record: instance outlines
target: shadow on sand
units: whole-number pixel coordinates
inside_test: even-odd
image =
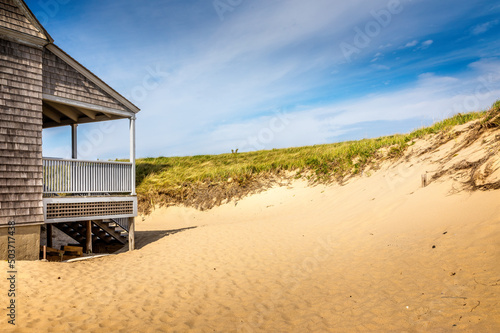
[[[198,227],[189,227],[187,228],[178,229],[172,230],[165,230],[143,231],[135,231],[135,249],[138,250],[165,237],[192,229],[196,229]],[[114,253],[123,253],[128,251],[128,244],[118,251]]]

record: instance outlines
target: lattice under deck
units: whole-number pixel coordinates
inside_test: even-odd
[[[46,213],[48,219],[73,218],[82,217],[121,215],[129,215],[134,213],[134,203],[131,201],[116,201],[112,202],[93,202],[71,203],[48,203]]]

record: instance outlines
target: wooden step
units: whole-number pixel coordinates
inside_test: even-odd
[[[94,224],[98,226],[110,236],[117,240],[119,242],[123,244],[127,244],[127,238],[122,236],[121,232],[116,231],[112,226],[111,228],[109,224],[115,222],[99,221],[93,221]]]
[[[112,220],[106,221],[92,221],[92,241],[97,242],[100,240],[107,244],[111,244],[115,241],[122,244],[127,244],[128,238],[123,235],[124,230]],[[76,222],[72,223],[53,224],[54,226],[72,238],[80,244],[85,247],[87,234],[87,222]]]
[[[85,239],[83,235],[77,230],[73,227],[67,224],[62,224],[60,225],[56,224],[55,227],[80,243]]]

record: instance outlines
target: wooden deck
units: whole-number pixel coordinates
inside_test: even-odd
[[[137,216],[137,198],[134,196],[113,196],[83,197],[66,197],[44,198],[43,203],[45,223],[76,222],[79,221],[112,219],[129,218]]]
[[[135,179],[133,173],[133,163],[119,162],[68,160],[63,159],[43,158],[43,164],[44,196],[43,203],[44,219],[46,223],[76,222],[81,221],[130,218],[137,216],[137,199],[134,194],[135,186]]]

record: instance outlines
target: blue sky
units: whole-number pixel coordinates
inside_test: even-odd
[[[339,1],[329,0],[147,0],[80,1],[74,0],[28,0],[28,5],[53,37],[58,45],[142,109],[138,117],[138,157],[226,153],[235,148],[246,151],[328,143],[405,132],[460,112],[485,109],[500,97],[500,5],[498,1],[428,0]],[[80,159],[128,157],[128,122],[120,121],[112,124],[80,125]],[[69,127],[44,131],[44,156],[69,157]]]

